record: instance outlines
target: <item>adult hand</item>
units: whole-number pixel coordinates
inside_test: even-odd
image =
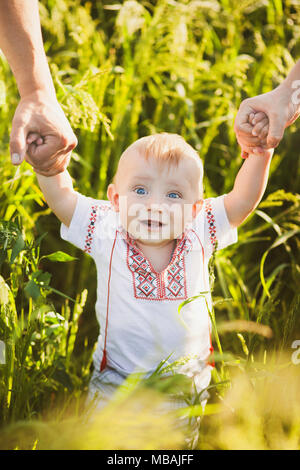
[[[257,153],[264,153],[264,149],[276,148],[281,140],[283,136],[285,128],[292,124],[296,120],[300,113],[299,106],[293,99],[293,94],[294,90],[284,85],[280,85],[279,87],[270,92],[246,99],[241,104],[235,120],[234,128],[238,142],[242,150],[242,155],[248,154],[252,152]],[[260,124],[256,125],[255,116],[253,120],[253,126],[250,122],[250,115],[260,112],[264,112],[267,116],[269,120],[269,127],[267,135],[260,135]]]
[[[20,101],[16,109],[12,124],[12,128],[10,138],[10,150],[12,163],[17,166],[25,159],[31,164],[36,172],[45,176],[53,176],[65,170],[70,160],[71,152],[77,145],[77,140],[65,115],[56,99],[51,95],[39,92],[34,93],[21,97]]]

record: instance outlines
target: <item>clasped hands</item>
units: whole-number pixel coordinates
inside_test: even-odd
[[[46,176],[53,176],[65,170],[69,163],[72,150],[77,146],[77,139],[66,117],[57,100],[40,92],[36,92],[21,98],[12,121],[12,129],[10,139],[10,150],[13,165],[19,165],[24,159],[29,162],[37,173]],[[242,151],[242,157],[246,158],[251,153],[264,155],[271,149],[278,145],[283,136],[285,128],[294,122],[300,113],[297,104],[293,103],[291,91],[287,86],[281,85],[273,91],[244,100],[241,104],[236,117],[234,128],[238,142]]]
[[[21,98],[14,115],[10,137],[10,148],[11,160],[14,165],[19,165],[25,160],[32,165],[35,171],[40,174],[46,176],[53,176],[64,171],[69,163],[72,150],[77,146],[77,139],[63,111],[55,97],[46,95],[40,92],[35,92],[27,96]]]
[[[299,116],[298,103],[294,102],[293,98],[292,89],[286,85],[281,85],[270,92],[246,99],[241,104],[236,117],[234,128],[238,142],[242,151],[242,157],[245,158],[251,153],[263,155],[269,152],[267,151],[278,146],[283,136],[285,128],[292,124]]]

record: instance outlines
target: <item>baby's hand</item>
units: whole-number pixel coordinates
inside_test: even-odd
[[[33,132],[28,134],[26,141],[26,154],[25,158],[28,163],[32,165],[34,170],[38,173],[42,174],[40,167],[36,167],[39,158],[38,156],[40,151],[48,144],[48,151],[50,148],[50,143],[47,135],[44,139],[39,133]],[[69,154],[67,158],[66,155],[62,155],[58,152],[53,154],[53,156],[49,157],[48,160],[51,161],[56,158],[56,163],[52,164],[51,170],[55,173],[45,172],[45,176],[55,176],[58,172],[58,168],[65,170],[70,160],[71,152]],[[62,165],[62,159],[64,160]],[[54,153],[56,151],[53,149]]]
[[[252,135],[259,138],[259,148],[257,144],[256,147],[260,149],[260,152],[253,151],[254,153],[258,153],[262,155],[265,153],[263,149],[267,147],[267,137],[269,130],[269,120],[267,116],[264,112],[258,112],[256,113],[250,113],[248,122],[252,125]],[[242,157],[247,159],[248,153],[243,152]]]
[[[251,113],[249,117],[249,121],[252,126],[253,126],[252,133],[253,136],[257,136],[260,140],[262,145],[266,145],[266,138],[268,134],[269,126],[269,120],[267,116],[264,112],[259,112],[255,113]]]

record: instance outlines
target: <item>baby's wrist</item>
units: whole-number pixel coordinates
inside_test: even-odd
[[[260,147],[256,148],[253,148],[252,153],[251,151],[250,155],[260,156],[259,157],[265,158],[269,158],[271,159],[273,155],[274,151],[274,149],[273,148],[267,149]]]

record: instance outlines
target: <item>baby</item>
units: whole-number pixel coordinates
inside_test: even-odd
[[[94,356],[94,370],[90,385],[90,396],[98,395],[103,403],[112,396],[115,389],[133,372],[143,372],[147,377],[154,372],[161,361],[178,362],[178,372],[192,376],[198,393],[209,385],[212,365],[209,359],[212,352],[210,310],[212,305],[209,290],[208,262],[214,252],[237,241],[237,228],[259,204],[266,187],[272,151],[268,151],[263,155],[250,154],[239,170],[232,190],[227,194],[215,198],[203,199],[203,166],[198,154],[183,138],[176,134],[162,133],[137,139],[121,155],[114,179],[107,189],[108,201],[92,199],[74,191],[71,178],[67,171],[51,177],[37,175],[38,182],[48,204],[61,222],[61,237],[91,255],[97,265],[97,292],[96,313],[100,326],[100,333]],[[41,143],[37,135],[33,133],[28,139],[28,153]],[[197,298],[178,307],[193,296]],[[259,130],[265,132],[266,122]]]

